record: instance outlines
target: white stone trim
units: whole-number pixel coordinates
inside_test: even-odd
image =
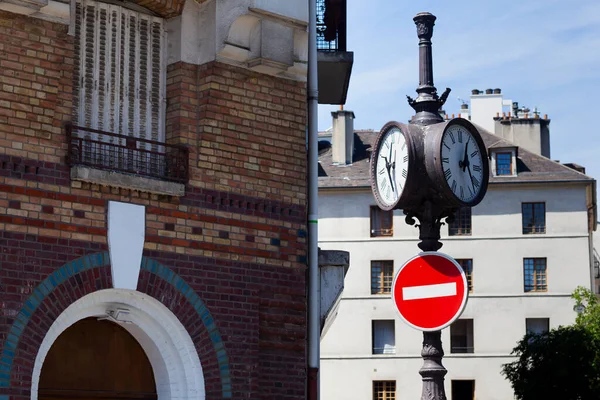
[[[72,304],[55,320],[43,340],[36,357],[32,377],[31,400],[37,400],[40,375],[45,358],[52,345],[62,332],[81,319],[94,316],[102,317],[106,315],[107,308],[125,308],[129,310],[128,320],[132,322],[120,325],[136,339],[144,350],[152,366],[159,400],[205,400],[205,391],[202,367],[194,345],[190,336],[176,316],[160,302],[148,295],[136,291],[121,289],[107,289],[88,294]]]
[[[67,4],[57,1],[51,0],[35,2],[37,1],[20,1],[16,0],[11,2],[0,1],[0,10],[3,10],[32,17],[68,25],[70,24],[70,15],[71,13],[69,4]]]
[[[108,239],[108,243],[111,266],[112,279],[114,288],[136,290],[138,282],[143,250],[145,239],[145,206],[115,201],[109,201],[107,213]]]

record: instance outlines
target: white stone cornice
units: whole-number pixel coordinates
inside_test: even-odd
[[[69,4],[51,0],[0,0],[0,10],[8,11],[14,13],[59,23],[69,25],[70,21],[70,6]]]
[[[202,64],[216,60],[266,74],[304,81],[307,75],[308,45],[307,23],[308,19],[308,4],[302,0],[288,0],[284,2],[277,2],[264,0],[208,1],[200,5],[192,0],[187,0],[181,16],[169,20],[167,24],[169,47],[168,64],[180,61],[196,64]]]

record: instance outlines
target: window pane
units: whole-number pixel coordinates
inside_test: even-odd
[[[454,221],[449,224],[448,231],[450,236],[461,235],[471,235],[471,208],[459,208],[454,217]]]
[[[524,261],[524,292],[537,291],[547,291],[546,258],[526,258]]]
[[[451,344],[451,353],[474,353],[473,321],[472,319],[458,319],[450,326]]]
[[[522,203],[522,226],[524,234],[539,233],[545,233],[545,203],[541,202],[537,203]]]
[[[467,279],[469,293],[472,293],[473,289],[472,277],[473,271],[473,264],[472,259],[456,259],[456,260],[461,266],[465,272]]]
[[[452,380],[451,382],[452,400],[474,400],[475,384],[475,380]]]
[[[496,153],[496,175],[512,175],[512,153]]]
[[[396,400],[396,381],[373,381],[373,400]]]
[[[372,322],[373,354],[395,354],[395,329],[394,320],[376,320]]]
[[[393,236],[393,211],[384,211],[376,206],[372,206],[370,210],[371,210],[371,237],[384,236]]]
[[[549,331],[549,318],[526,318],[526,332],[529,333],[539,334],[544,333]]]
[[[393,261],[371,261],[371,294],[387,294],[391,293],[391,288],[393,277]]]

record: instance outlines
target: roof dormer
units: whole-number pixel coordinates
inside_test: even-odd
[[[490,148],[489,150],[491,158],[491,164],[492,176],[497,177],[504,177],[517,176],[517,165],[518,147],[514,146],[505,146],[503,147],[498,147]]]

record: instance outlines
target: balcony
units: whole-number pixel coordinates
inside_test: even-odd
[[[65,126],[68,145],[67,163],[71,168],[71,179],[85,182],[159,194],[180,196],[184,194],[185,184],[188,180],[189,169],[188,162],[188,149],[183,146],[170,144],[76,126],[68,122]]]
[[[347,29],[346,16],[347,5],[345,0],[315,0],[317,4],[317,45],[319,104],[345,104],[353,62],[353,53],[346,50]]]

